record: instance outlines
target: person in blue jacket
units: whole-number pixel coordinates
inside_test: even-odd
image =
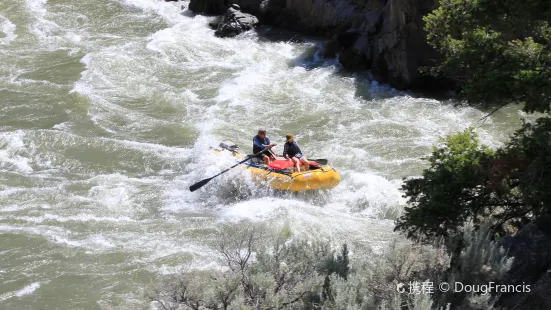
[[[266,129],[262,128],[258,130],[257,135],[253,137],[253,154],[256,154],[260,152],[265,149],[265,151],[255,157],[258,160],[263,160],[266,165],[269,165],[275,158],[272,153],[270,149],[278,144],[272,144],[269,138],[266,134]]]
[[[305,166],[305,171],[309,171],[309,163],[306,157],[303,155],[301,150],[295,139],[294,135],[289,133],[286,137],[286,142],[284,145],[283,157],[289,160],[293,161],[297,172],[301,172],[301,163]]]

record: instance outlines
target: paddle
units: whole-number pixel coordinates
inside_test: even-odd
[[[309,161],[313,161],[319,163],[321,165],[326,165],[328,164],[328,160],[326,159],[309,159]],[[272,153],[274,152],[270,150],[270,152],[275,158],[279,157],[274,153]]]
[[[278,156],[270,149],[269,150],[269,151],[273,157],[277,159]]]
[[[202,180],[194,184],[189,187],[190,191],[193,192],[207,184],[209,182],[216,177],[243,163],[264,152],[267,149],[263,149],[263,150],[257,153],[252,155],[248,155],[245,159],[241,161],[236,164],[212,177],[205,179]]]
[[[308,159],[308,161],[313,161],[319,163],[321,165],[326,165],[328,164],[328,160],[326,159]]]

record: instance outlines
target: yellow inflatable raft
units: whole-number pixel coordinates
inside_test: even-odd
[[[322,189],[330,189],[336,186],[340,183],[340,174],[332,167],[321,165],[315,162],[310,162],[310,166],[308,171],[295,172],[295,169],[289,161],[284,159],[277,159],[268,166],[262,163],[255,163],[249,160],[243,164],[251,173],[256,182],[267,184],[271,187],[278,190],[291,191],[295,192]],[[229,141],[225,141],[220,144],[221,150],[217,151],[227,151],[240,160],[245,159],[246,155],[242,154],[237,151],[238,146]]]

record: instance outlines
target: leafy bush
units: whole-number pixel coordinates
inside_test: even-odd
[[[464,98],[477,104],[499,104],[504,105],[512,102],[524,103],[524,109],[529,112],[550,112],[551,94],[551,1],[519,0],[440,0],[440,7],[425,17],[428,42],[444,55],[444,60],[430,70],[433,74],[446,76],[456,81],[461,90]]]
[[[484,185],[486,173],[485,168],[487,162],[494,156],[494,152],[485,146],[480,144],[476,134],[471,128],[461,133],[449,136],[442,140],[440,146],[434,147],[432,154],[428,159],[430,167],[423,171],[422,177],[406,180],[402,187],[408,205],[403,216],[397,220],[396,230],[405,231],[409,237],[431,239],[437,237],[446,237],[470,220],[477,221],[481,216],[485,215],[487,206],[496,203],[492,201],[494,197]]]
[[[424,170],[421,177],[405,180],[402,188],[408,204],[403,215],[397,222],[396,230],[402,231],[414,239],[429,240],[436,237],[449,237],[458,233],[458,229],[471,221],[475,223],[488,222],[496,233],[503,235],[511,226],[519,227],[541,215],[551,213],[551,135],[551,118],[540,118],[534,124],[526,123],[515,133],[510,141],[503,147],[494,152],[480,143],[476,134],[472,129],[445,138],[439,147],[435,147],[428,160],[430,167]]]

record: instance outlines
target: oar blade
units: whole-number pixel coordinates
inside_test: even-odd
[[[263,150],[251,156],[248,155],[245,159],[241,161],[229,168],[225,170],[210,178],[202,180],[194,184],[189,187],[190,191],[193,192],[197,190],[205,185],[210,181],[216,177],[243,163],[249,160],[253,157],[257,156],[267,150],[263,148]]]
[[[190,186],[189,189],[192,193],[193,192],[197,190],[205,185],[214,178],[211,178],[213,177],[206,179],[205,179],[198,182]]]
[[[314,161],[320,164],[321,165],[326,165],[328,164],[328,160],[326,159],[311,159],[311,161]]]

